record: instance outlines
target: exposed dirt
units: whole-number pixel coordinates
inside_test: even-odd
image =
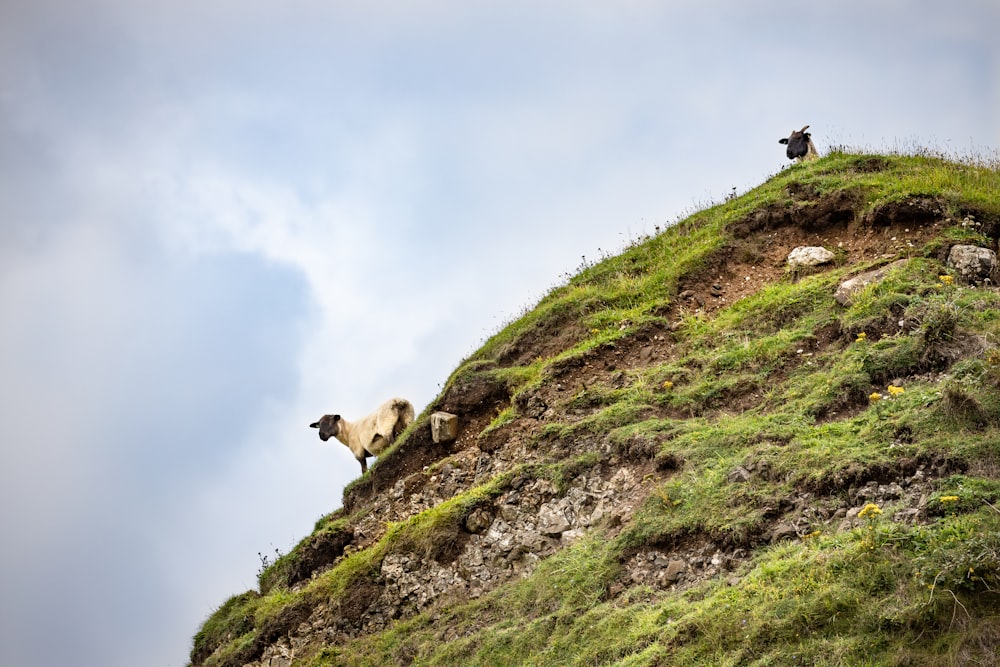
[[[342,529],[334,531],[315,533],[298,546],[295,560],[289,573],[287,584],[294,585],[309,578],[312,574],[334,563],[344,554],[345,548],[353,542],[354,536],[352,531]]]

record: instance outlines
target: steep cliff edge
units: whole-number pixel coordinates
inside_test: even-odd
[[[1000,178],[995,165],[959,164],[925,156],[836,155],[790,168],[750,192],[703,211],[588,267],[490,340],[453,373],[441,395],[386,455],[345,491],[343,507],[318,522],[314,532],[260,575],[260,588],[231,598],[208,619],[193,641],[191,665],[405,665],[932,664],[995,663],[1000,648],[1000,309],[988,256],[972,268],[956,259],[955,246],[995,250],[1000,232]],[[432,442],[427,415],[439,408],[460,416],[460,437],[446,446]],[[789,253],[802,246],[828,249],[823,264],[790,267]],[[837,293],[848,279],[878,270],[855,291]]]

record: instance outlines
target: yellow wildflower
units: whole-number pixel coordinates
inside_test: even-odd
[[[869,517],[873,518],[881,514],[882,510],[874,503],[867,503],[859,513],[858,517],[863,519]]]
[[[889,385],[887,390],[891,397],[895,397],[905,393],[905,389],[900,386]]]
[[[948,496],[941,496],[938,500],[942,503],[951,503],[959,501],[959,497],[955,495],[950,495]]]
[[[953,276],[947,275],[939,275],[939,279],[943,285],[949,286],[953,284],[954,280]]]
[[[673,382],[669,380],[663,382],[662,386],[663,388],[668,390],[672,388],[673,386]]]
[[[866,341],[867,337],[867,333],[863,331],[857,334],[856,342],[862,342]]]
[[[883,396],[881,393],[877,392],[873,392],[873,393],[869,395],[869,398],[870,402],[874,403],[879,401],[882,400]]]

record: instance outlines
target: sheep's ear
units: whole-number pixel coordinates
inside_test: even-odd
[[[339,415],[334,415],[333,418],[334,422],[340,421],[341,420],[341,416],[338,414]]]
[[[310,428],[314,428],[318,429],[320,425],[319,426],[319,422],[315,422],[315,423],[310,424]]]
[[[800,131],[802,133],[803,133],[811,126],[807,125],[805,125]]]
[[[788,138],[781,138],[783,139],[779,139],[779,144],[787,144],[788,142]]]

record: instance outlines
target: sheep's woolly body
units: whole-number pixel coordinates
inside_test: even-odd
[[[400,398],[393,398],[383,404],[373,413],[355,422],[350,422],[338,415],[325,415],[310,427],[319,429],[319,437],[325,441],[334,436],[350,449],[361,465],[363,474],[367,469],[366,457],[377,456],[388,449],[402,431],[413,422],[415,414],[412,404],[407,400]]]

